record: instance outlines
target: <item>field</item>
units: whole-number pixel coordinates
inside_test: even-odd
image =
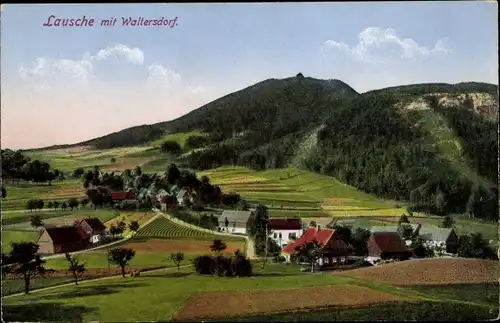
[[[364,287],[348,285],[335,285],[331,286],[314,287],[297,289],[262,291],[236,292],[206,292],[193,295],[176,313],[174,320],[179,321],[184,321],[200,320],[209,317],[229,317],[263,313],[269,313],[293,310],[299,308],[313,308],[329,306],[345,306],[364,305],[402,300],[402,297],[374,290]]]
[[[450,285],[444,285],[440,291],[412,286],[397,287],[389,284],[371,282],[338,274],[324,273],[313,274],[300,272],[296,265],[269,264],[263,270],[259,263],[254,263],[255,276],[247,278],[225,278],[201,276],[193,273],[191,268],[142,274],[139,278],[119,278],[83,283],[79,286],[70,286],[4,299],[4,320],[31,321],[35,318],[45,321],[99,321],[103,322],[166,321],[174,319],[182,320],[207,315],[203,320],[212,319],[222,320],[219,315],[228,316],[227,321],[249,321],[258,317],[258,321],[270,321],[277,318],[287,317],[284,321],[296,321],[299,316],[307,321],[317,319],[321,321],[350,317],[366,320],[377,318],[386,320],[411,319],[428,320],[434,318],[443,319],[447,314],[450,320],[464,318],[494,318],[497,314],[499,302],[493,304],[491,294],[488,302],[479,288],[469,295],[466,301],[453,299],[453,292],[443,293]],[[467,282],[454,288],[454,293],[466,294],[471,285]],[[195,300],[204,301],[195,307],[191,307]],[[245,315],[257,315],[262,311],[266,311],[265,315],[245,317]],[[228,317],[234,313],[241,317]],[[224,301],[217,302],[221,296]],[[495,293],[498,300],[498,288]],[[443,269],[439,266],[436,271]],[[438,271],[437,276],[442,276]]]
[[[5,187],[8,193],[6,198],[2,200],[2,210],[18,210],[27,209],[27,201],[31,199],[42,199],[46,203],[49,201],[57,201],[62,202],[67,201],[70,197],[82,198],[86,195],[81,182],[69,179],[62,181],[56,181],[49,185],[48,184],[38,185],[29,183],[19,184],[20,185],[5,184]]]
[[[10,231],[3,229],[2,232],[1,243],[1,247],[2,253],[9,252],[11,249],[11,244],[20,242],[29,241],[36,241],[40,234],[36,231]]]
[[[338,274],[374,282],[383,283],[389,283],[395,285],[411,285],[462,284],[498,283],[499,276],[498,267],[498,261],[477,259],[466,259],[462,258],[446,259],[422,259],[371,267],[357,269]]]
[[[224,167],[199,173],[201,175],[207,175],[213,184],[219,185],[223,191],[236,192],[253,204],[261,203],[268,206],[271,216],[280,217],[286,216],[315,217],[360,216],[399,216],[407,210],[396,202],[382,200],[344,184],[334,178],[294,168],[260,171],[253,171],[243,167]]]
[[[180,225],[168,220],[163,217],[159,217],[149,224],[138,231],[136,237],[190,237],[209,236],[209,233],[188,228]]]

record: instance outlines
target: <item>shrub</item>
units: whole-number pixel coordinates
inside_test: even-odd
[[[192,261],[197,273],[203,275],[213,275],[229,277],[247,277],[252,275],[252,266],[249,260],[245,257],[241,255],[237,255],[234,257],[217,256],[215,257],[206,255],[196,257]]]
[[[252,275],[252,268],[251,264],[249,260],[243,256],[236,256],[233,260],[232,265],[233,275],[239,277],[247,277]]]

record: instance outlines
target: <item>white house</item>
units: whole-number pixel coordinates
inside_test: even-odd
[[[171,195],[164,189],[160,189],[156,195],[156,197],[157,201],[161,201],[161,199],[165,197]]]
[[[302,234],[302,223],[301,219],[297,218],[287,219],[283,218],[281,219],[270,219],[270,230],[272,230],[269,236],[272,239],[282,248],[283,248],[292,241],[299,238]]]
[[[176,198],[179,205],[184,206],[185,202],[185,199],[187,199],[189,195],[186,189],[182,189],[177,193]]]
[[[236,234],[242,234],[247,235],[247,224],[250,217],[252,213],[251,211],[240,211],[226,210],[218,217],[219,223],[219,231],[226,232]]]

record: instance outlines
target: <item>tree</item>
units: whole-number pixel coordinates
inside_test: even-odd
[[[85,198],[81,199],[80,203],[82,207],[84,207],[89,203],[89,199]]]
[[[136,166],[134,169],[134,174],[136,177],[142,175],[142,170],[140,166]]]
[[[43,265],[45,262],[38,253],[39,245],[31,242],[12,243],[12,249],[9,255],[9,262],[13,264],[10,267],[10,272],[14,274],[19,274],[23,275],[25,286],[25,294],[29,294],[31,279],[38,275],[44,275],[46,271]]]
[[[50,209],[52,209],[54,207],[54,203],[51,201],[50,200],[47,204],[47,208]]]
[[[400,225],[403,223],[410,223],[410,222],[405,214],[402,214],[398,222],[399,226]]]
[[[61,205],[61,209],[64,210],[66,210],[67,206],[66,202],[63,202]]]
[[[219,255],[227,248],[227,246],[223,241],[219,239],[215,239],[210,247],[211,251]]]
[[[443,214],[445,211],[447,204],[446,197],[444,193],[438,188],[435,195],[435,204],[436,210],[439,214]]]
[[[403,223],[401,223],[398,228],[398,231],[401,236],[403,239],[404,240],[412,240],[413,234],[414,233],[413,229],[410,225]]]
[[[368,252],[367,245],[368,240],[371,235],[371,233],[369,230],[361,228],[356,228],[352,235],[351,245],[352,245],[354,253],[357,256],[363,256],[367,255]]]
[[[316,265],[321,257],[322,257],[322,245],[315,240],[313,240],[313,241],[305,243],[296,247],[296,255],[299,257],[304,257],[311,265],[311,272],[314,272]]]
[[[36,208],[39,208],[37,209],[42,210],[44,205],[44,201],[40,199],[38,200],[36,200],[35,205],[36,203]]]
[[[54,201],[53,204],[55,210],[57,210],[57,208],[58,208],[60,203],[58,201]]]
[[[81,167],[78,168],[73,171],[73,172],[72,176],[76,178],[80,178],[84,173],[84,169]]]
[[[131,221],[129,224],[129,230],[131,230],[134,234],[135,235],[139,229],[139,225],[138,221]]]
[[[36,201],[31,199],[27,201],[26,205],[27,209],[29,209],[31,211],[34,209],[36,209]]]
[[[38,215],[34,215],[30,217],[30,224],[35,228],[43,227],[44,224],[43,223],[40,216]]]
[[[108,260],[112,263],[120,267],[121,269],[122,277],[125,278],[125,268],[128,264],[134,257],[135,255],[135,251],[131,249],[127,248],[117,248],[110,250],[108,254]]]
[[[310,221],[309,226],[310,227],[317,227],[317,225],[316,221]]]
[[[184,259],[184,254],[180,252],[176,252],[178,253],[171,253],[170,257],[171,259],[176,265],[179,271],[180,269],[180,264]]]
[[[65,257],[66,259],[69,263],[68,270],[71,271],[75,280],[75,285],[78,285],[78,280],[80,276],[82,276],[86,269],[85,270],[85,265],[84,263],[80,263],[77,257],[73,256],[66,252]]]
[[[446,228],[452,228],[454,224],[454,219],[450,216],[448,215],[443,218],[443,219],[441,227]]]
[[[167,171],[167,179],[168,183],[173,185],[177,183],[181,176],[181,174],[179,170],[175,164],[170,164]]]
[[[7,197],[7,192],[6,190],[2,185],[1,190],[1,195],[2,199],[3,199]]]
[[[114,164],[116,163],[116,160],[113,156],[110,160],[111,163]]]
[[[73,197],[68,200],[68,205],[71,209],[72,211],[75,208],[77,208],[79,204],[79,201],[75,198]]]
[[[224,222],[227,233],[228,232],[229,222],[227,218],[228,217],[225,217],[225,221]]]
[[[170,140],[166,140],[168,141],[163,142],[160,147],[161,151],[164,152],[169,153],[174,155],[178,155],[182,153],[182,149],[179,143],[175,141]]]

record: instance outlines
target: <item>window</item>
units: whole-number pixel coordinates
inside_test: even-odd
[[[274,233],[273,237],[276,238],[277,238],[277,233]]]
[[[289,237],[288,235],[289,239],[292,238],[296,238],[296,233],[289,233]]]
[[[281,240],[282,237],[282,233],[279,233],[279,237]]]

